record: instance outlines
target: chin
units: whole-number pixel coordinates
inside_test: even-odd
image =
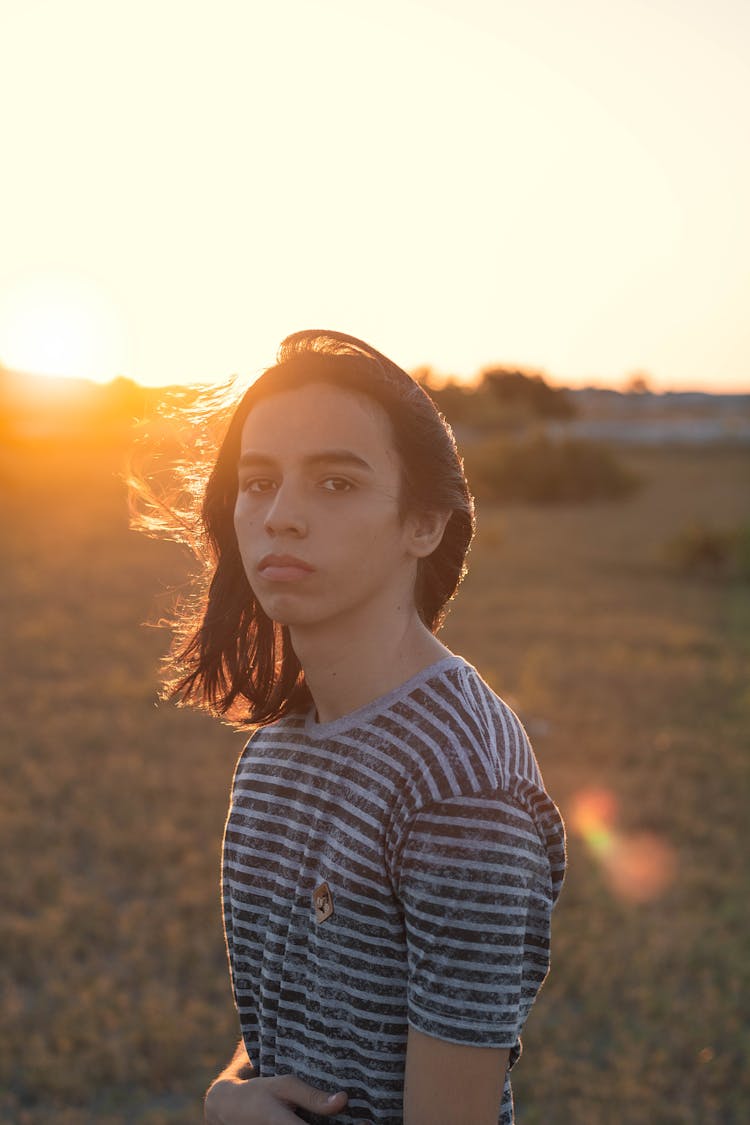
[[[264,612],[271,620],[280,625],[291,627],[315,624],[319,618],[313,613],[307,611],[299,605],[289,604],[292,600],[281,597],[273,599],[266,599],[264,603],[259,601]]]

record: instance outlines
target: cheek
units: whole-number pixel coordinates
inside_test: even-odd
[[[258,524],[258,518],[248,507],[248,506],[241,496],[237,501],[234,508],[233,517],[234,530],[239,539],[241,535],[245,535],[252,530]]]
[[[234,510],[233,521],[235,536],[239,546],[242,547],[244,523],[239,507],[237,505]]]
[[[249,571],[250,561],[255,553],[254,546],[257,537],[254,529],[255,523],[239,506],[235,510],[233,520],[235,539],[248,579],[250,576]]]
[[[392,571],[403,560],[403,545],[400,525],[390,512],[385,512],[382,519],[363,525],[356,529],[352,528],[352,549],[357,557],[357,567],[362,573],[373,574]]]

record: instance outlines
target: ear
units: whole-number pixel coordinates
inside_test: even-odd
[[[423,558],[432,554],[440,544],[448,522],[452,513],[448,512],[424,512],[411,514],[407,519],[408,551],[414,558]]]

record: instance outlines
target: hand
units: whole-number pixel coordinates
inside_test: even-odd
[[[206,1125],[299,1125],[300,1120],[295,1111],[298,1106],[321,1116],[333,1116],[343,1110],[348,1096],[342,1091],[331,1094],[313,1087],[294,1075],[285,1075],[266,1078],[256,1077],[246,1081],[235,1079],[218,1079],[208,1090],[205,1101],[204,1118]]]

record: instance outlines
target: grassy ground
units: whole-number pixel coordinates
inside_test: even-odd
[[[552,972],[524,1030],[524,1056],[513,1073],[519,1125],[745,1122],[750,1118],[750,1033],[740,997],[747,994],[748,879],[745,853],[750,695],[750,585],[673,575],[661,561],[662,543],[696,519],[727,527],[750,517],[750,454],[739,451],[630,451],[623,456],[648,483],[623,503],[556,509],[521,507],[480,510],[480,531],[469,576],[444,632],[445,642],[474,662],[528,725],[547,784],[568,822],[570,870],[554,919]],[[0,916],[0,1121],[21,1123],[199,1123],[203,1089],[230,1054],[237,1036],[217,907],[219,848],[232,769],[243,737],[207,718],[155,704],[156,667],[166,634],[140,625],[167,604],[164,590],[184,579],[188,560],[178,549],[127,532],[116,451],[42,446],[3,452],[0,470],[3,541],[0,577],[4,646],[0,715],[0,873],[3,907]],[[599,854],[575,828],[578,795],[591,786],[608,790],[617,807],[608,831],[624,841],[649,832],[673,860],[673,873],[657,896],[638,902],[616,893]]]

